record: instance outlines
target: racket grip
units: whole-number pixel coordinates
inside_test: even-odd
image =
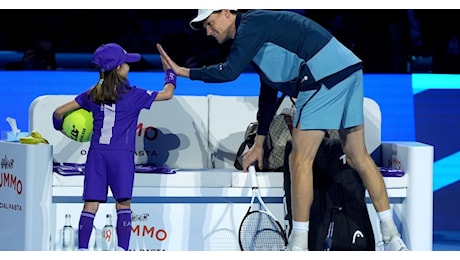
[[[251,182],[253,187],[258,187],[257,177],[256,174],[255,163],[253,163],[249,166],[248,170],[251,178]]]

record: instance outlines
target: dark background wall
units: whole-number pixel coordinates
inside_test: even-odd
[[[91,53],[102,43],[117,42],[129,51],[147,54],[157,54],[155,44],[159,42],[169,49],[169,53],[180,64],[192,67],[215,63],[224,59],[228,45],[219,46],[211,37],[206,37],[203,31],[192,31],[187,24],[196,14],[196,9],[138,9],[134,10],[120,9],[101,10],[97,9],[85,9],[19,10],[0,10],[0,24],[13,26],[0,26],[0,50],[23,52],[37,47],[37,43],[47,41],[50,49],[58,53]],[[357,54],[364,61],[366,73],[402,73],[415,72],[456,73],[460,72],[460,29],[459,25],[460,17],[458,10],[438,9],[431,10],[423,9],[408,10],[404,9],[347,9],[343,10],[327,9],[292,9],[291,10],[312,18],[331,31],[336,37]],[[159,69],[156,64],[145,62],[137,65],[134,70],[142,70]],[[20,64],[12,63],[2,69],[21,69]]]

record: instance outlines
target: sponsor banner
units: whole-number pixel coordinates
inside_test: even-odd
[[[0,233],[0,250],[42,250],[48,248],[49,221],[51,200],[52,158],[52,146],[44,144],[28,145],[15,142],[0,141],[0,154],[1,158],[0,175],[0,218],[2,229]]]

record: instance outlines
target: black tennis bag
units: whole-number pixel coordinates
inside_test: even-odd
[[[310,213],[309,236],[309,251],[333,251],[375,251],[375,240],[373,230],[365,200],[365,188],[358,173],[346,163],[344,154],[339,139],[324,138],[320,146],[314,162],[313,171],[314,198]],[[290,184],[290,175],[288,163],[288,156],[292,149],[292,145],[289,141],[286,146],[284,173],[284,186],[285,194],[286,214],[285,218],[288,224],[287,233],[290,234],[292,229],[292,222]]]

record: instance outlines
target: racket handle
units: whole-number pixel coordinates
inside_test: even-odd
[[[251,181],[252,187],[258,187],[258,185],[256,173],[255,164],[253,163],[249,166],[248,170],[251,178]]]

